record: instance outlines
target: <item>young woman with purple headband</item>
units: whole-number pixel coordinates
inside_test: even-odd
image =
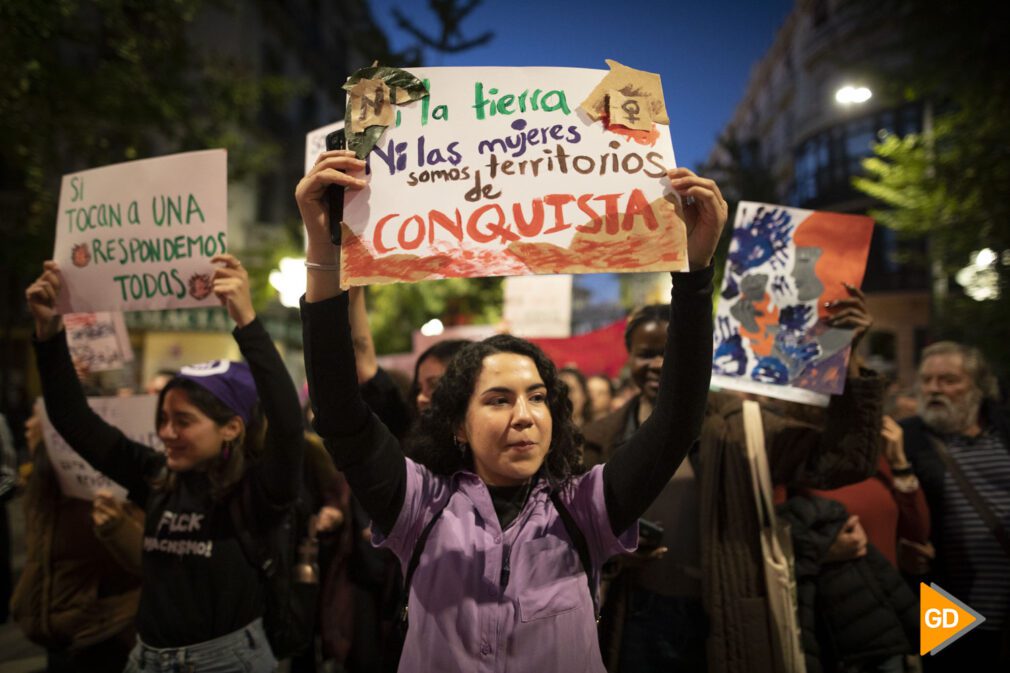
[[[268,527],[297,496],[302,473],[303,443],[301,414],[296,389],[270,337],[253,310],[247,273],[235,256],[220,255],[211,260],[220,265],[213,275],[213,290],[237,325],[232,333],[247,363],[219,361],[184,368],[160,392],[156,422],[158,436],[165,445],[164,454],[132,440],[91,412],[73,368],[56,305],[62,284],[58,264],[45,261],[42,275],[25,292],[36,325],[34,344],[49,419],[68,444],[93,466],[129,490],[129,499],[146,509],[140,606],[137,617],[138,643],[130,655],[126,670],[158,673],[172,671],[273,671],[277,664],[263,629],[264,595],[260,572],[245,557],[230,511],[231,498],[248,488],[255,511],[249,520]]]

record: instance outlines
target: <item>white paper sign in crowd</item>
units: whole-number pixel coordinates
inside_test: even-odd
[[[94,498],[97,490],[102,489],[110,490],[115,498],[125,500],[127,494],[126,489],[89,465],[79,454],[75,452],[53,428],[42,404],[43,435],[50,461],[56,473],[62,491],[66,496],[90,500]],[[163,446],[155,430],[156,394],[124,397],[88,397],[88,404],[99,416],[122,431],[128,438],[161,451]]]
[[[313,130],[306,134],[306,139],[304,163],[305,173],[307,174],[314,165],[319,155],[326,150],[326,137],[332,132],[340,129],[344,127],[344,121],[338,121]]]
[[[686,269],[684,224],[675,209],[666,170],[676,165],[665,113],[649,117],[647,131],[622,127],[617,119],[590,115],[581,105],[588,100],[604,101],[602,89],[644,91],[648,86],[621,85],[613,71],[573,68],[418,68],[408,71],[426,85],[429,96],[393,107],[393,120],[369,154],[368,186],[361,190],[346,190],[341,282],[352,285],[446,278]],[[662,106],[658,75],[638,74],[656,92],[650,100]],[[609,92],[611,103],[619,97],[616,91]]]
[[[59,200],[54,258],[61,266],[64,283],[58,308],[63,313],[115,310],[147,310],[218,305],[211,290],[212,256],[226,251],[227,211],[227,154],[222,148],[122,163],[64,175]]]
[[[505,278],[503,285],[503,317],[510,333],[525,338],[565,338],[571,336],[572,302],[573,276],[564,275],[520,276]]]
[[[74,313],[63,316],[69,350],[75,363],[89,372],[98,372],[119,369],[133,360],[133,353],[122,312],[98,312],[96,313]]]

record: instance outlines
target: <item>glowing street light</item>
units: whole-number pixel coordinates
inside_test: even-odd
[[[998,255],[996,251],[987,248],[973,253],[971,263],[957,272],[955,279],[964,289],[966,294],[976,301],[983,301],[999,299],[1000,295],[999,274],[996,268],[996,263],[1006,258],[1006,254]]]
[[[298,308],[301,295],[305,293],[306,285],[306,276],[304,266],[304,258],[296,258],[284,257],[279,264],[279,270],[270,271],[269,282],[279,292],[281,304],[290,308]]]
[[[435,318],[421,326],[420,331],[423,336],[437,336],[443,333],[444,329],[443,323],[439,319]]]
[[[846,85],[837,90],[835,97],[836,102],[844,106],[866,103],[872,97],[872,93],[870,89],[864,86],[858,86]]]

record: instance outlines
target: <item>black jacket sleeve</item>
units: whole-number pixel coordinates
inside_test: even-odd
[[[270,504],[280,506],[290,503],[298,496],[301,483],[304,451],[301,412],[296,389],[281,357],[261,322],[257,319],[243,327],[234,329],[233,334],[243,356],[248,362],[267,423],[264,451],[258,466],[260,488]]]
[[[355,357],[350,334],[347,292],[336,297],[313,303],[302,300],[303,343],[307,375],[316,431],[323,439],[337,466],[345,475],[354,494],[379,530],[387,533],[392,530],[403,504],[406,491],[406,463],[398,441],[380,420],[374,416],[362,397],[356,376]]]
[[[673,274],[671,314],[658,395],[653,412],[623,448],[604,465],[604,494],[612,531],[618,536],[641,516],[666,485],[700,434],[711,375],[712,343],[712,266],[699,271]]]
[[[109,424],[96,414],[88,404],[72,363],[64,331],[46,341],[33,340],[37,365],[39,369],[47,415],[54,428],[73,449],[95,468],[128,489],[130,499],[141,506],[145,506],[149,490],[149,482],[163,472],[165,461],[163,455],[152,448],[129,439],[117,428]],[[151,418],[152,425],[157,419]]]

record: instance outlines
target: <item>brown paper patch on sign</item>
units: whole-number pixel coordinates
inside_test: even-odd
[[[664,100],[660,75],[627,67],[614,60],[607,59],[606,62],[611,69],[579,107],[587,113],[594,121],[602,118],[610,119],[608,105],[608,94],[615,90],[624,96],[646,103],[653,123],[669,125],[669,121]],[[611,123],[620,124],[618,120],[611,120]]]
[[[617,90],[610,90],[607,95],[608,116],[610,125],[620,125],[632,130],[651,131],[653,124],[650,107],[647,100],[626,96]]]
[[[351,110],[351,133],[359,133],[372,126],[381,126],[388,127],[394,123],[393,97],[387,84],[382,79],[363,79],[356,83],[349,91],[349,95]]]
[[[412,101],[411,95],[406,89],[399,87],[389,87],[390,95],[390,99],[394,105],[401,105]]]

